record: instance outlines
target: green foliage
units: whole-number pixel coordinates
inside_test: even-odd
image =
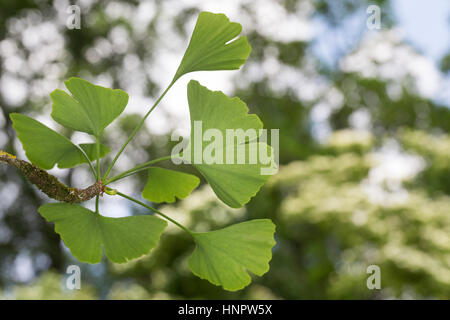
[[[12,291],[12,296],[6,293],[2,296],[0,291],[0,298],[4,300],[13,298],[19,300],[87,300],[96,299],[98,292],[90,284],[83,284],[79,290],[68,290],[64,288],[63,283],[66,279],[60,274],[51,271],[43,274],[35,281],[30,284],[25,284],[14,287]]]
[[[71,78],[64,83],[68,89],[72,94],[72,96],[61,90],[55,90],[50,94],[53,104],[52,116],[54,120],[64,126],[78,131],[85,132],[98,137],[108,125],[118,117],[122,113],[126,106],[128,101],[128,93],[118,89],[114,90],[91,84],[85,80],[77,78]]]
[[[76,191],[82,195],[85,190],[96,191],[89,199],[96,197],[95,212],[71,203],[70,199],[63,199],[66,203],[52,203],[39,207],[39,213],[49,222],[54,223],[55,229],[71,252],[80,262],[99,263],[102,259],[102,249],[112,262],[123,263],[147,254],[157,243],[168,222],[152,215],[117,218],[104,217],[100,213],[100,198],[104,192],[111,196],[118,195],[144,207],[172,222],[190,235],[197,244],[190,261],[191,270],[200,277],[231,291],[242,289],[249,284],[251,279],[246,270],[260,276],[268,271],[274,239],[275,226],[270,220],[254,220],[211,232],[195,233],[163,213],[134,198],[109,187],[109,184],[143,170],[148,171],[148,181],[142,192],[143,198],[156,203],[164,202],[172,203],[189,195],[200,184],[200,179],[193,175],[151,166],[170,157],[155,159],[132,168],[112,178],[108,177],[118,158],[143,125],[146,119],[178,78],[188,72],[203,70],[224,70],[237,69],[244,63],[250,52],[250,48],[245,37],[230,41],[241,33],[241,26],[236,23],[231,23],[225,15],[202,12],[199,17],[188,48],[172,82],[137,125],[108,168],[102,179],[101,158],[109,154],[109,147],[100,143],[104,129],[124,111],[128,101],[128,94],[121,90],[101,87],[79,78],[71,78],[64,83],[72,95],[57,89],[50,94],[53,105],[51,117],[64,127],[93,135],[96,143],[75,145],[67,138],[35,120],[20,114],[12,114],[13,125],[29,159],[35,164],[45,169],[51,169],[56,163],[61,168],[67,168],[88,162],[97,183],[89,188]],[[249,115],[247,105],[237,98],[230,99],[221,92],[213,92],[192,80],[187,87],[191,121],[203,121],[204,129],[214,129],[225,137],[227,129],[255,130],[255,136],[238,142],[234,137],[215,151],[225,155],[232,146],[231,160],[235,164],[200,164],[193,161],[192,165],[205,177],[218,197],[229,206],[235,208],[241,207],[253,197],[270,176],[262,174],[262,169],[274,168],[272,149],[266,143],[254,141],[261,135],[262,123],[256,115]],[[252,162],[239,162],[240,156],[262,148],[268,156],[268,160],[256,159]],[[190,161],[197,156],[197,145],[193,143],[194,153],[186,149],[182,155]],[[57,188],[59,184],[53,183],[51,187]],[[96,160],[96,170],[91,162]],[[52,196],[53,188],[46,195]],[[207,149],[199,148],[202,154]]]
[[[450,72],[450,54],[448,54],[442,58],[440,65],[442,71],[448,73]]]
[[[421,155],[426,163],[426,168],[421,172],[417,181],[410,183],[416,186],[426,185],[426,190],[431,195],[443,193],[450,196],[450,186],[448,183],[448,178],[450,174],[450,138],[447,134],[433,135],[417,130],[405,130],[400,134],[400,139],[406,150],[414,154]]]
[[[13,125],[24,148],[27,156],[33,163],[44,169],[52,169],[57,163],[59,168],[70,168],[87,161],[84,157],[82,151],[73,144],[70,140],[39,122],[29,117],[16,113],[10,115]],[[82,144],[81,148],[91,160],[97,159],[96,149],[90,144]],[[104,156],[109,152],[109,148],[104,145],[100,147],[100,157]]]
[[[425,84],[448,81],[449,54],[440,60],[441,73],[419,72],[417,62],[427,70],[429,58],[417,53],[413,59],[407,55],[416,50],[402,40],[392,41],[389,19],[395,16],[392,1],[285,0],[265,3],[263,13],[259,3],[239,0],[226,5],[244,26],[252,51],[246,67],[231,80],[227,90],[244,101],[252,113],[257,113],[266,128],[280,128],[280,174],[269,180],[244,208],[232,209],[219,200],[207,184],[200,185],[187,199],[157,208],[197,233],[224,228],[237,221],[271,218],[276,224],[277,245],[274,249],[269,272],[262,277],[252,276],[252,283],[242,290],[230,292],[197,277],[189,270],[188,261],[195,244],[188,233],[174,226],[167,227],[160,241],[150,254],[118,265],[106,259],[96,266],[79,263],[63,247],[51,224],[34,212],[45,200],[13,170],[0,165],[0,250],[0,294],[2,299],[334,299],[448,299],[450,295],[448,267],[449,255],[450,170],[449,153],[450,111],[446,100],[426,95],[419,88],[433,89]],[[0,97],[0,148],[20,156],[14,130],[10,130],[8,115],[13,112],[42,117],[48,109],[47,89],[73,76],[107,80],[114,88],[139,87],[139,93],[155,101],[165,78],[149,71],[161,69],[162,53],[168,50],[175,54],[181,39],[189,40],[191,23],[203,5],[178,1],[176,6],[167,6],[166,1],[154,1],[144,20],[132,21],[145,7],[139,1],[117,0],[112,9],[107,1],[79,2],[83,13],[81,30],[60,29],[59,8],[49,6],[47,1],[2,1],[0,24],[2,93]],[[377,164],[379,150],[386,142],[392,143],[423,162],[424,166],[416,177],[402,183],[382,182],[375,190],[369,182],[381,171]],[[134,167],[144,160],[167,156],[173,145],[166,134],[150,134],[145,125],[128,148],[123,166]],[[112,149],[140,124],[142,114],[129,111],[106,129],[101,141]],[[375,33],[355,32],[346,26],[348,19],[365,11],[370,4],[381,5],[383,28]],[[82,289],[65,290],[66,267],[74,262],[82,268]],[[138,196],[147,180],[146,168],[126,180],[127,191]],[[368,290],[366,267],[374,263],[381,267],[381,290]],[[310,38],[304,36],[310,23],[318,20],[340,36],[321,32]],[[85,180],[84,167],[58,175],[69,185]],[[355,73],[342,70],[339,60],[360,51]],[[7,99],[11,88],[18,80],[26,89],[20,101]],[[27,279],[17,278],[17,267],[30,265]],[[286,24],[296,29],[296,20],[307,27],[301,32],[284,32]],[[145,210],[129,204],[127,211],[143,214]],[[365,41],[377,34],[379,39],[368,48]],[[196,168],[183,165],[183,171],[196,174]],[[331,144],[323,144],[328,133],[333,134]],[[267,11],[280,24],[265,19]],[[104,202],[109,201],[106,195],[100,202],[100,213]],[[162,29],[167,36],[163,38],[157,35]],[[324,50],[328,53],[325,58],[317,53]],[[400,172],[409,166],[400,163]],[[67,137],[71,130],[62,129]],[[356,127],[365,131],[349,131]],[[324,45],[317,49],[317,40]],[[412,131],[404,134],[405,127]]]
[[[289,245],[283,245],[274,255],[272,270],[276,269],[277,273],[270,273],[267,280],[279,295],[288,298],[319,298],[325,296],[335,299],[402,298],[405,291],[410,298],[428,298],[447,299],[450,288],[450,245],[450,197],[434,193],[433,199],[422,189],[416,188],[422,176],[406,178],[401,191],[390,190],[387,182],[375,183],[369,180],[378,165],[373,152],[361,153],[348,150],[352,139],[355,150],[375,137],[368,136],[366,142],[362,142],[358,132],[346,130],[338,133],[341,140],[343,133],[347,135],[347,144],[341,148],[334,144],[334,154],[315,155],[306,161],[297,161],[284,166],[258,197],[265,199],[281,194],[286,195],[271,209],[277,212],[277,234],[289,235]],[[434,158],[444,154],[442,147],[448,143],[448,137],[439,137],[410,132],[401,135],[410,138],[401,146],[411,148],[412,139],[428,150],[428,154]],[[366,290],[365,283],[367,278],[366,267],[372,264],[380,266],[382,273],[382,290]],[[288,281],[295,284],[302,283],[302,286],[289,286]],[[429,146],[422,145],[426,138]],[[369,188],[376,189],[371,193],[367,192]],[[411,184],[416,187],[406,189]],[[330,140],[335,143],[335,138]]]
[[[176,198],[183,199],[189,195],[200,183],[200,179],[193,175],[157,167],[148,168],[148,180],[142,193],[142,197],[152,202],[160,203],[162,202],[171,203],[175,202]]]
[[[141,256],[148,253],[157,243],[162,233],[167,225],[167,222],[151,215],[116,218],[104,217],[81,206],[64,203],[52,203],[40,207],[39,212],[47,221],[55,223],[55,230],[61,237],[66,245],[77,259],[83,262],[96,263],[100,263],[102,256],[102,246],[103,246],[107,257],[112,261],[118,263],[123,263]]]
[[[189,260],[189,265],[194,274],[216,285],[221,285],[225,289],[231,291],[240,290],[249,284],[251,280],[247,270],[259,276],[261,276],[269,270],[269,262],[272,256],[271,249],[275,244],[273,237],[275,230],[275,225],[269,220],[263,219],[239,223],[223,229],[204,233],[196,233],[193,235],[197,246]]]
[[[200,85],[197,81],[191,80],[188,85],[188,95],[191,123],[191,139],[183,154],[183,158],[199,170],[209,183],[214,191],[221,200],[231,207],[236,208],[241,207],[250,200],[267,180],[269,175],[261,175],[261,169],[274,164],[271,158],[269,164],[264,164],[260,159],[253,164],[249,162],[247,154],[251,150],[257,150],[268,146],[263,142],[254,141],[260,134],[263,124],[255,114],[248,114],[248,107],[238,98],[229,98],[220,91],[211,91]],[[194,132],[195,121],[201,121],[203,131],[214,129],[223,139],[216,137],[212,143],[207,145],[201,141],[196,141],[194,137],[199,135]],[[250,140],[247,136],[244,141],[237,141],[234,137],[227,139],[227,130],[240,130],[244,131],[255,129],[255,136]],[[213,150],[208,153],[218,160],[208,164],[207,159],[203,159],[206,150],[211,148],[211,144]],[[231,164],[227,164],[228,151],[231,150]],[[247,161],[243,165],[238,162],[240,155]],[[225,139],[225,144],[221,143]]]
[[[199,16],[188,47],[178,69],[174,78],[176,80],[184,74],[195,71],[210,70],[230,70],[239,69],[241,65],[245,62],[251,51],[250,47],[245,36],[234,39],[241,33],[242,27],[239,23],[232,22],[223,14],[215,14],[207,12],[201,12]]]

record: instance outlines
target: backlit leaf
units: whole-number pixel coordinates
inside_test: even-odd
[[[191,123],[191,139],[183,154],[184,161],[191,163],[206,179],[218,197],[229,206],[235,208],[241,207],[251,199],[268,179],[270,175],[262,174],[263,170],[275,167],[272,150],[265,142],[259,142],[255,140],[261,134],[260,130],[263,126],[259,118],[253,114],[248,114],[248,109],[244,102],[237,98],[230,98],[219,91],[211,91],[200,85],[197,81],[191,80],[188,85],[188,95]],[[217,147],[222,155],[217,157],[223,161],[207,161],[204,154],[210,143],[201,140],[206,130],[212,130],[222,137],[222,145]],[[252,139],[245,137],[240,143],[235,139],[227,139],[227,130],[241,130],[245,132],[254,132]],[[267,160],[260,156],[259,150],[266,150]],[[230,155],[231,162],[227,161],[226,157],[228,150],[234,150]],[[197,131],[199,121],[201,121],[201,133]],[[250,149],[255,157],[252,164],[250,153]],[[244,162],[239,162],[238,158],[244,159]]]
[[[156,203],[166,202],[167,203],[173,203],[177,198],[182,199],[188,196],[200,183],[200,179],[193,175],[181,172],[155,167],[151,167],[148,171],[148,180],[142,194],[143,198]]]
[[[22,144],[27,156],[31,162],[42,168],[47,170],[53,168],[57,163],[59,168],[69,168],[86,161],[81,152],[69,139],[60,134],[41,123],[31,118],[21,114],[14,113],[10,115],[13,124],[13,128],[16,130],[18,137]],[[80,145],[91,160],[96,159],[96,148],[90,144]],[[101,157],[105,156],[110,151],[107,146],[101,145]]]
[[[193,273],[203,279],[205,279],[216,285],[220,285],[225,289],[231,291],[239,290],[248,285],[251,281],[248,271],[256,275],[261,276],[269,270],[269,262],[272,256],[271,248],[276,244],[274,238],[275,226],[269,219],[259,219],[233,225],[224,229],[203,233],[195,233],[194,238],[197,245],[189,260],[189,266]]]
[[[55,121],[66,127],[91,134],[98,137],[106,127],[124,111],[128,101],[128,94],[122,90],[116,89],[115,90],[95,85],[83,79],[73,77],[64,82],[72,96],[64,91],[57,89],[50,94],[53,104],[52,116]]]
[[[111,261],[118,263],[123,263],[149,253],[149,252],[157,243],[162,233],[167,225],[167,222],[151,215],[135,216],[116,218],[104,217],[81,206],[64,203],[51,203],[40,207],[39,212],[47,221],[55,223],[55,230],[61,237],[65,244],[76,258],[82,262],[95,263],[100,263],[102,256],[102,246],[106,255]]]
[[[234,39],[242,32],[242,26],[238,23],[232,22],[223,14],[216,14],[208,12],[201,12],[199,16],[187,49],[178,69],[175,76],[175,80],[187,73],[195,71],[210,70],[231,70],[238,69],[245,62],[251,51],[250,47],[245,36]]]

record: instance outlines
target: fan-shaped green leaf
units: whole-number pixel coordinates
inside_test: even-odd
[[[156,245],[163,231],[167,225],[167,222],[151,215],[116,218],[104,217],[83,207],[76,205],[64,203],[51,203],[40,207],[39,212],[47,221],[55,223],[55,231],[59,234],[66,245],[77,259],[83,262],[94,263],[100,263],[102,256],[102,246],[103,246],[107,257],[112,261],[118,263],[122,263],[146,254]]]
[[[193,164],[206,179],[218,197],[225,203],[234,208],[241,207],[251,199],[270,176],[262,173],[263,169],[271,168],[275,165],[271,148],[264,142],[256,142],[261,133],[262,123],[256,115],[248,113],[248,108],[238,97],[230,98],[219,91],[211,91],[200,85],[197,81],[191,80],[188,85],[188,94],[191,122],[191,139],[183,154],[184,161]],[[215,137],[213,143],[204,143],[204,136],[207,132],[214,133]],[[261,157],[261,151],[266,150],[266,160]],[[215,151],[210,152],[212,144]],[[210,159],[205,158],[212,153]],[[240,140],[236,136],[240,136]]]
[[[72,96],[61,90],[55,90],[50,94],[53,104],[52,116],[55,121],[66,127],[91,134],[98,137],[108,125],[124,111],[128,101],[128,94],[122,90],[116,89],[115,90],[95,85],[83,79],[73,77],[65,82],[67,89],[71,92]]]
[[[57,163],[60,168],[65,168],[72,167],[78,164],[86,162],[86,160],[81,152],[70,140],[39,122],[22,114],[14,113],[9,116],[13,123],[13,127],[16,131],[19,139],[21,141],[27,156],[31,162],[44,169],[52,169]],[[92,161],[97,158],[96,153],[96,149],[90,144],[85,144],[80,146],[87,154]],[[105,156],[110,150],[107,146],[102,145],[100,157]]]
[[[245,62],[251,51],[250,47],[245,36],[234,39],[242,32],[242,26],[238,23],[232,22],[223,14],[215,14],[208,12],[201,12],[199,16],[189,44],[184,56],[176,73],[175,80],[187,73],[195,71],[210,70],[231,70],[238,69]]]
[[[200,183],[200,179],[193,175],[181,172],[155,167],[151,167],[148,171],[148,180],[142,194],[143,198],[156,203],[166,202],[167,203],[173,203],[177,198],[182,199],[188,196]]]
[[[189,265],[192,272],[201,278],[207,280],[216,285],[221,285],[225,290],[234,291],[242,289],[250,283],[251,279],[247,271],[249,271],[256,275],[261,276],[269,270],[269,262],[272,256],[271,250],[275,243],[274,236],[275,226],[269,219],[259,219],[233,225],[229,227],[219,230],[205,233],[195,233],[194,236],[197,246],[189,260]]]

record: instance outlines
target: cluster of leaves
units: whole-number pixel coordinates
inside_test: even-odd
[[[233,291],[241,289],[250,283],[249,271],[260,276],[268,271],[274,239],[275,226],[270,220],[262,219],[248,221],[210,232],[199,233],[193,232],[161,212],[140,201],[107,186],[116,181],[143,170],[148,170],[148,181],[142,193],[143,198],[156,203],[165,202],[170,203],[188,196],[199,184],[199,178],[191,174],[154,167],[157,162],[169,160],[171,156],[152,160],[110,178],[110,174],[117,160],[140,129],[150,114],[177,80],[186,73],[205,70],[228,70],[239,69],[249,55],[251,50],[245,37],[238,37],[242,29],[240,24],[229,21],[225,15],[202,12],[199,16],[188,47],[173,80],[144,117],[114,158],[102,176],[101,159],[109,154],[110,148],[100,143],[105,130],[124,110],[128,101],[128,94],[122,90],[100,87],[80,78],[70,78],[65,84],[70,94],[62,90],[54,90],[50,95],[53,103],[52,118],[64,127],[91,135],[95,139],[93,143],[77,145],[64,136],[33,119],[21,114],[10,114],[14,127],[30,162],[48,171],[56,165],[60,168],[70,168],[80,164],[88,163],[97,182],[101,181],[108,195],[117,195],[139,204],[166,219],[161,219],[153,215],[110,218],[102,216],[99,209],[99,195],[97,195],[95,212],[71,203],[50,203],[39,208],[39,212],[47,221],[55,223],[55,229],[75,257],[82,262],[97,263],[102,260],[102,247],[107,257],[113,262],[122,263],[146,254],[156,245],[167,224],[166,220],[173,222],[192,236],[197,246],[189,261],[189,266],[194,274],[228,290]],[[187,91],[191,121],[202,121],[204,128],[215,128],[225,134],[226,129],[262,129],[262,123],[256,115],[249,115],[247,106],[238,98],[229,98],[221,92],[213,92],[193,80],[188,83]],[[257,193],[269,176],[259,173],[264,164],[198,164],[191,161],[194,155],[189,144],[181,156],[200,172],[220,199],[229,206],[235,208],[242,207]],[[248,145],[258,142],[248,141]]]

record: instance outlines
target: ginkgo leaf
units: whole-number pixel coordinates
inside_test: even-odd
[[[195,71],[212,70],[231,70],[238,69],[245,62],[251,51],[250,47],[245,36],[234,39],[242,32],[242,26],[238,23],[232,22],[223,14],[216,14],[208,12],[201,12],[196,23],[190,42],[178,69],[175,76],[175,80],[187,73]]]
[[[259,276],[261,276],[269,270],[269,262],[272,256],[271,248],[276,244],[274,239],[275,225],[268,219],[258,219],[236,224],[223,229],[204,233],[194,233],[194,238],[197,245],[189,260],[189,266],[193,273],[199,277],[207,280],[216,285],[221,285],[225,290],[234,291],[242,289],[251,282],[251,278],[247,271]]]
[[[167,222],[154,216],[148,215],[117,218],[104,217],[81,206],[64,203],[51,203],[40,207],[38,211],[47,221],[55,223],[55,230],[61,237],[65,244],[76,258],[82,262],[95,263],[100,263],[102,256],[102,246],[106,255],[111,261],[118,263],[123,263],[149,253],[149,252],[157,243],[162,233],[167,225]]]
[[[62,158],[59,159],[58,164],[58,168],[70,168],[74,167],[79,164],[86,163],[87,161],[86,159],[79,150],[80,149],[75,148],[65,153]],[[100,159],[105,156],[110,152],[110,148],[106,145],[100,144],[100,152],[99,157],[97,157],[96,143],[90,143],[88,144],[81,144],[79,145],[84,151],[90,160],[93,161],[100,157]]]
[[[165,169],[157,167],[151,167],[148,171],[148,180],[142,194],[143,198],[156,203],[166,202],[167,203],[173,203],[177,198],[182,199],[188,196],[200,183],[200,179],[194,175],[189,174],[172,170]]]
[[[67,138],[34,119],[18,113],[11,113],[10,117],[13,123],[13,128],[16,130],[18,137],[22,144],[27,156],[31,162],[42,168],[47,170],[53,168],[57,163],[60,168],[68,168],[87,161],[79,149]],[[88,156],[91,160],[96,159],[96,148],[92,148],[88,143],[81,147],[86,151]],[[109,151],[108,146],[101,146],[101,157],[105,156]]]
[[[66,127],[91,134],[98,137],[107,126],[123,112],[128,102],[128,94],[120,89],[111,89],[95,85],[83,79],[73,77],[64,82],[72,97],[64,91],[58,89],[53,91],[50,95],[53,103],[52,108],[52,116],[55,121]]]
[[[256,115],[248,113],[248,108],[238,97],[230,98],[218,91],[211,91],[200,85],[197,81],[191,80],[188,85],[188,95],[191,123],[191,139],[182,156],[184,161],[192,164],[203,175],[219,198],[230,207],[236,208],[241,207],[249,201],[269,178],[269,174],[263,174],[263,170],[275,167],[272,149],[264,142],[258,142],[257,138],[261,135],[262,123]],[[210,143],[204,142],[204,136],[210,132],[214,137],[214,141]],[[237,140],[235,134],[242,136],[241,141]],[[210,152],[212,144],[215,152]],[[265,153],[265,157],[260,156]],[[211,155],[210,159],[206,156]]]

